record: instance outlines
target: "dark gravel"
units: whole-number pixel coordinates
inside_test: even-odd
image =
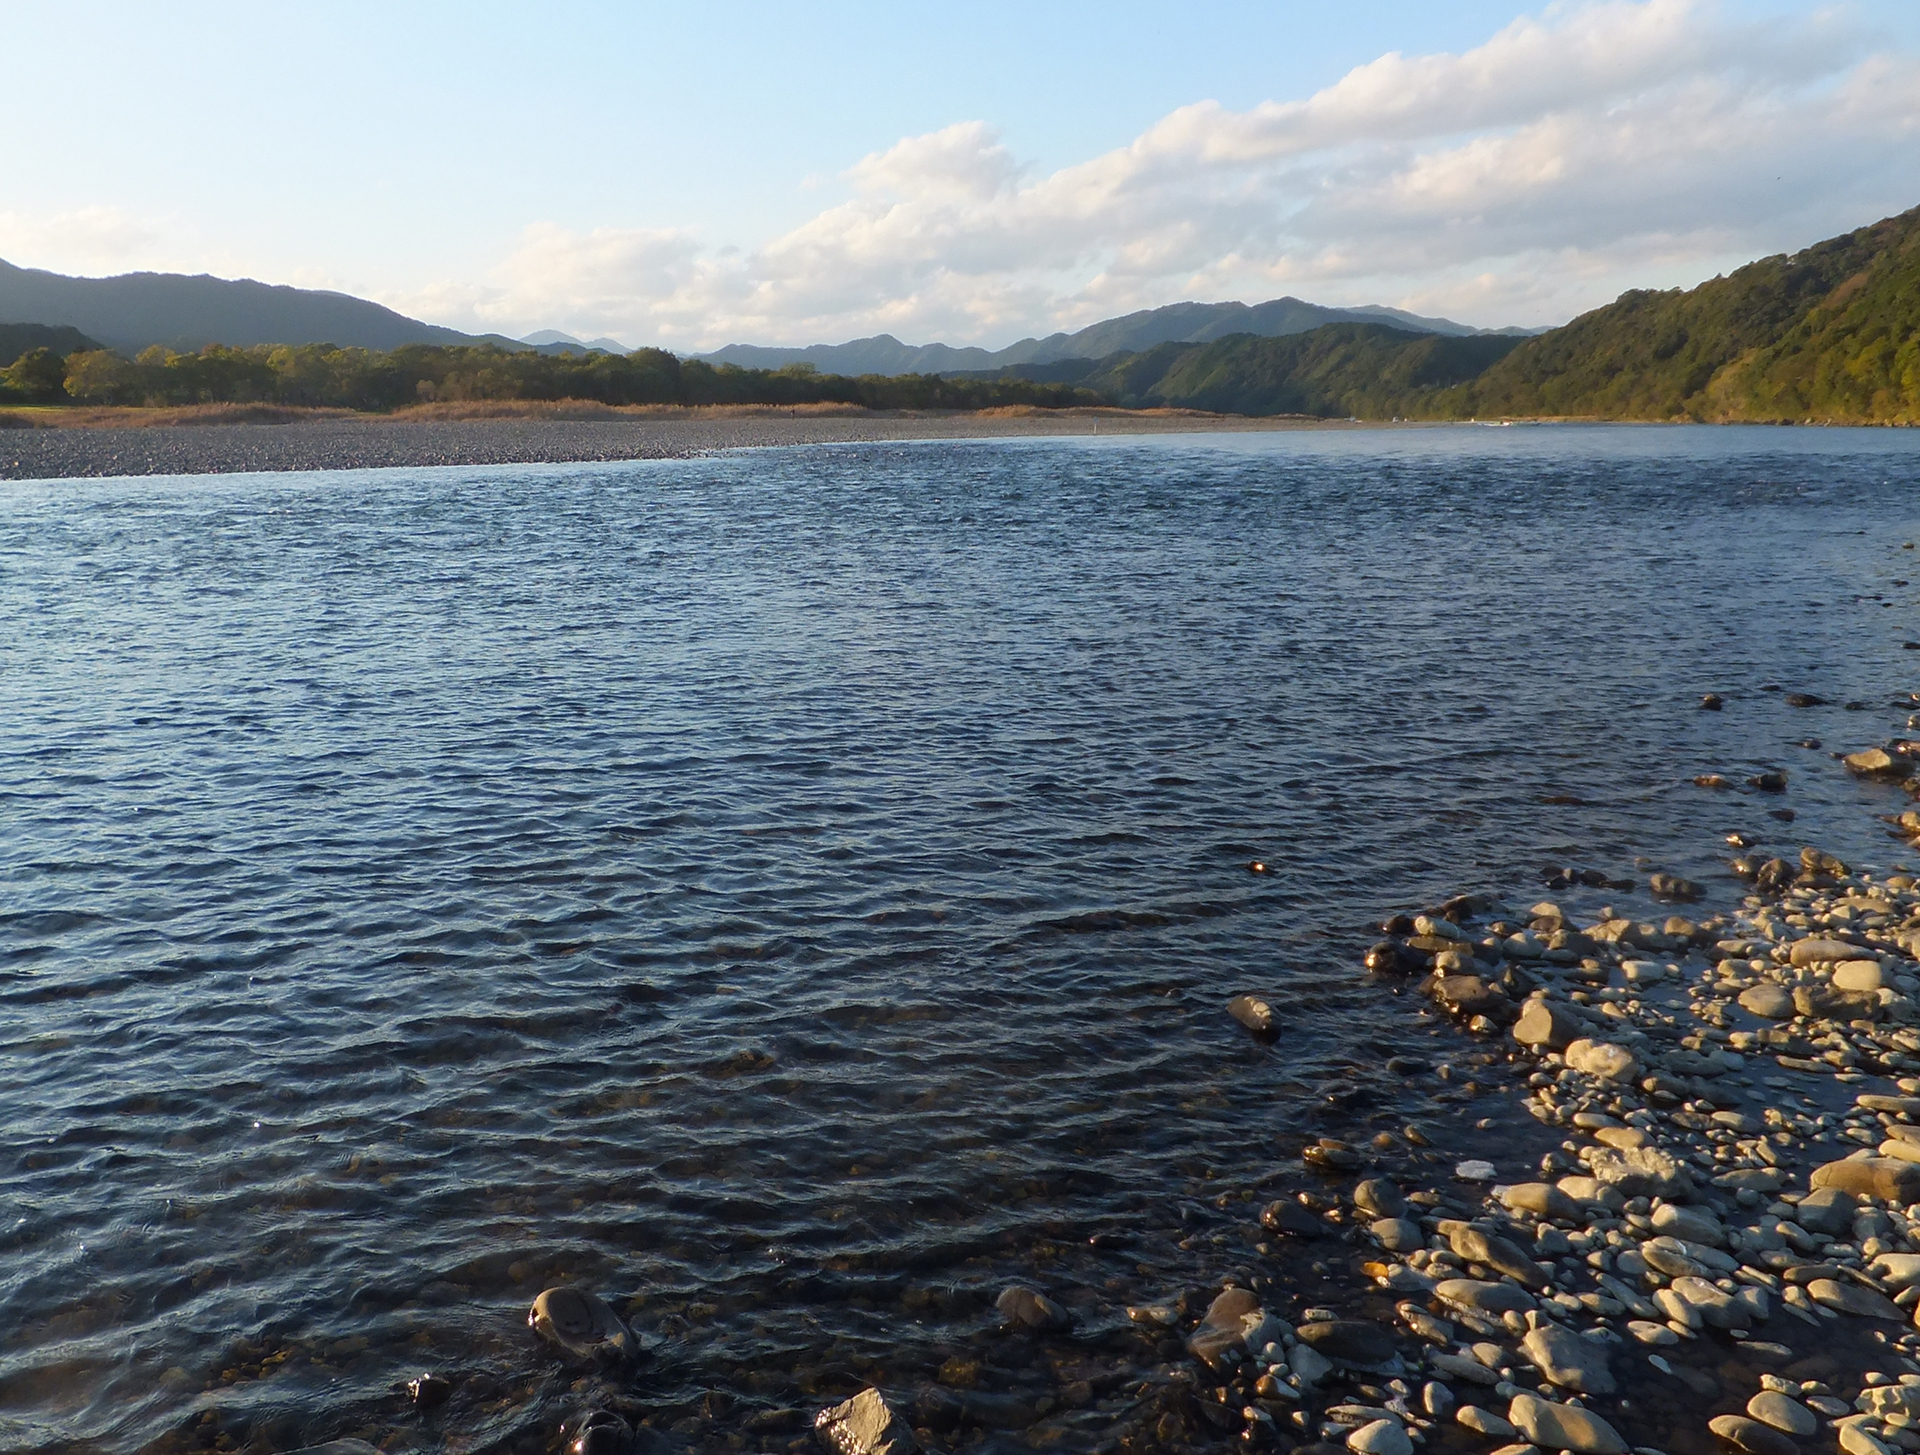
[[[1315,427],[1299,421],[1205,419],[1065,413],[1041,417],[990,417],[959,415],[774,416],[587,421],[510,419],[428,423],[369,418],[269,424],[112,428],[40,428],[0,432],[0,479],[33,479],[681,458],[728,448],[905,439],[1043,436]]]

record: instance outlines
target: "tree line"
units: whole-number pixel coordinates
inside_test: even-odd
[[[185,353],[152,346],[131,359],[105,348],[61,354],[45,347],[26,351],[0,374],[4,402],[155,406],[218,403],[263,403],[382,412],[435,401],[584,400],[607,404],[752,405],[844,404],[874,409],[979,409],[1010,405],[1057,407],[1106,403],[1102,395],[1074,385],[1012,379],[958,380],[929,375],[851,377],[821,374],[808,364],[767,371],[681,359],[662,349],[646,348],[630,353],[545,354],[486,346],[409,345],[386,352],[319,344],[241,348],[213,345]]]

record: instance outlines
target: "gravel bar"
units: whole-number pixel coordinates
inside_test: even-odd
[[[1158,416],[1117,417],[1111,412],[1067,411],[1043,416],[904,414],[651,418],[589,421],[508,419],[421,423],[380,418],[315,420],[292,423],[25,429],[0,432],[0,479],[29,479],[458,466],[684,458],[735,448],[905,440],[1254,431],[1309,428],[1354,428],[1346,422]]]

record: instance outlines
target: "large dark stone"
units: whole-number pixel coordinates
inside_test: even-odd
[[[1298,1329],[1298,1337],[1323,1356],[1336,1362],[1366,1365],[1383,1365],[1394,1357],[1395,1345],[1392,1335],[1375,1323],[1358,1320],[1334,1320],[1307,1323]]]

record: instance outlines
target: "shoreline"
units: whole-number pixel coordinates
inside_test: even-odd
[[[1657,926],[1605,909],[1584,929],[1550,897],[1522,911],[1475,894],[1388,921],[1365,961],[1376,978],[1408,981],[1467,1036],[1514,1075],[1514,1113],[1561,1140],[1518,1182],[1475,1160],[1419,1174],[1391,1137],[1366,1146],[1309,1138],[1300,1159],[1318,1185],[1267,1204],[1252,1232],[1262,1255],[1306,1257],[1335,1239],[1352,1249],[1345,1296],[1302,1310],[1261,1279],[1226,1277],[1206,1308],[1129,1309],[1136,1322],[1180,1329],[1199,1376],[1201,1420],[1244,1447],[1407,1455],[1417,1448],[1587,1455],[1782,1455],[1835,1447],[1850,1455],[1920,1449],[1920,877],[1896,863],[1891,872],[1854,869],[1810,846],[1794,860],[1755,853],[1730,834],[1749,891],[1738,908],[1692,921],[1681,913],[1702,887],[1655,874],[1648,887],[1675,912]],[[1909,784],[1914,743],[1850,756],[1856,775]],[[1887,818],[1919,848],[1920,816],[1889,796]],[[1263,1034],[1261,1001],[1243,995],[1226,1008],[1254,1034]]]
[[[0,431],[0,479],[23,480],[521,464],[553,464],[689,458],[731,449],[826,444],[1078,436],[1397,429],[1423,425],[1280,417],[1268,418],[1088,409],[1072,411],[964,414],[741,410],[708,413],[692,410],[612,417],[395,418],[378,416],[343,416],[278,423],[161,423],[72,425]]]

